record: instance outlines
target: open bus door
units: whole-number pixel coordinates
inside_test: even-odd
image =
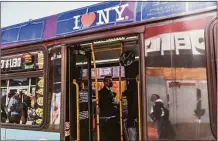
[[[138,36],[122,37],[122,41],[119,40],[114,42],[97,44],[96,42],[66,46],[66,51],[64,55],[67,56],[65,62],[67,64],[65,70],[67,70],[66,76],[62,78],[68,78],[65,80],[66,85],[65,110],[65,140],[101,140],[105,137],[109,137],[108,133],[117,137],[118,140],[128,140],[128,133],[129,127],[127,127],[127,120],[128,118],[125,112],[128,111],[125,103],[126,97],[122,94],[129,89],[133,91],[132,95],[136,98],[138,110],[136,109],[138,119],[135,120],[136,124],[134,128],[139,130],[135,132],[135,138],[142,139],[141,122],[141,111],[141,100],[140,95],[141,85],[136,79],[137,74],[140,80],[139,67],[139,63],[145,63],[142,61],[135,61],[135,54],[131,57],[134,51],[138,56]],[[117,106],[116,114],[114,119],[101,115],[99,103],[99,90],[103,89],[104,85],[104,77],[108,75],[106,70],[112,71],[112,74],[117,73],[110,79],[115,86],[110,89],[117,94],[114,95]],[[120,123],[109,127],[105,125],[110,125],[112,121],[112,122]],[[100,69],[102,74],[100,76]],[[107,131],[105,131],[106,127]]]

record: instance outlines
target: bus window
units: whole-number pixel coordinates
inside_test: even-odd
[[[215,140],[212,134],[210,126],[210,116],[208,98],[206,69],[205,58],[204,29],[208,21],[211,17],[207,15],[199,17],[195,15],[195,17],[169,21],[164,23],[148,25],[145,34],[145,46],[147,50],[146,63],[147,84],[148,108],[148,140],[156,139],[155,140],[161,139],[174,140],[187,140],[191,139],[196,140]],[[196,27],[190,27],[190,25],[196,25]]]
[[[43,88],[44,86],[42,77],[35,77],[31,78],[26,78],[12,79],[6,80],[9,82],[9,86],[7,87],[8,93],[2,97],[2,102],[4,106],[4,109],[7,114],[7,120],[4,122],[9,123],[21,124],[32,125],[40,125],[42,121],[43,117]],[[33,85],[31,84],[30,80],[36,80],[37,83]],[[25,84],[25,83],[28,85],[22,85],[22,83]]]
[[[40,126],[44,118],[44,96],[45,98],[44,89],[44,79],[43,75],[44,57],[44,53],[41,51],[34,51],[30,52],[27,52],[16,54],[1,57],[1,73],[2,71],[1,78],[4,80],[1,80],[1,89],[2,95],[1,102],[1,116],[3,120],[1,122],[6,126],[9,124],[16,124],[34,126]],[[22,74],[25,72],[25,75]]]
[[[60,119],[61,113],[60,115],[61,97],[61,47],[51,47],[53,48],[49,48],[49,98],[51,102],[52,103],[48,103],[51,104],[50,115],[50,123],[49,128],[57,130],[60,128]]]

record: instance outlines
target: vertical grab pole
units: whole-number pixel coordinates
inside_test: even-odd
[[[76,110],[77,114],[76,118],[77,122],[77,141],[81,140],[80,139],[80,126],[79,113],[79,87],[75,79],[73,81],[74,86],[75,84],[76,90],[76,102],[77,112]]]
[[[88,103],[89,119],[89,141],[93,141],[93,130],[92,132],[93,124],[93,120],[92,105],[92,84],[91,69],[91,55],[89,51],[87,54],[88,74]]]
[[[120,102],[119,100],[120,105],[119,103],[120,107],[120,129],[121,141],[123,141],[123,119],[122,115],[123,117],[122,112],[122,98],[121,83],[121,63],[119,63],[119,98]],[[121,53],[120,54],[124,53],[123,52],[123,42],[121,42]]]
[[[91,46],[92,56],[94,68],[95,82],[96,86],[95,84],[96,89],[95,87],[96,95],[96,109],[97,113],[96,111],[97,121],[97,140],[100,141],[100,135],[99,120],[99,101],[98,88],[97,73],[96,68],[95,55],[94,50],[94,46],[92,42]]]
[[[141,128],[141,106],[140,108],[141,103],[140,90],[140,81],[137,81],[138,95],[138,122],[139,126],[138,124],[139,137],[139,141],[143,140],[142,139]]]

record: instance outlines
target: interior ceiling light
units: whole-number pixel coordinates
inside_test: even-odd
[[[96,60],[96,64],[103,63],[114,62],[118,62],[119,60],[119,58],[115,58],[117,59],[110,59],[100,60]],[[80,63],[76,63],[76,65],[85,65],[88,63],[86,62],[78,62]],[[136,56],[135,59],[138,60],[139,58],[139,56]],[[93,64],[93,61],[91,61],[91,64]]]
[[[105,43],[112,42],[125,40],[125,37],[120,37],[116,38],[111,38],[104,40],[94,41],[94,44],[103,43]]]
[[[130,37],[121,37],[111,38],[103,40],[99,40],[92,42],[95,44],[109,43],[113,42],[126,40],[131,39],[137,39],[137,36],[132,36]],[[91,45],[91,43],[84,43],[86,44],[81,44],[81,46],[84,46]]]

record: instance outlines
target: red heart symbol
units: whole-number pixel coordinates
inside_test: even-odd
[[[96,16],[97,15],[93,12],[92,12],[90,13],[89,13],[82,15],[81,20],[83,26],[87,28],[91,26],[95,20]]]

